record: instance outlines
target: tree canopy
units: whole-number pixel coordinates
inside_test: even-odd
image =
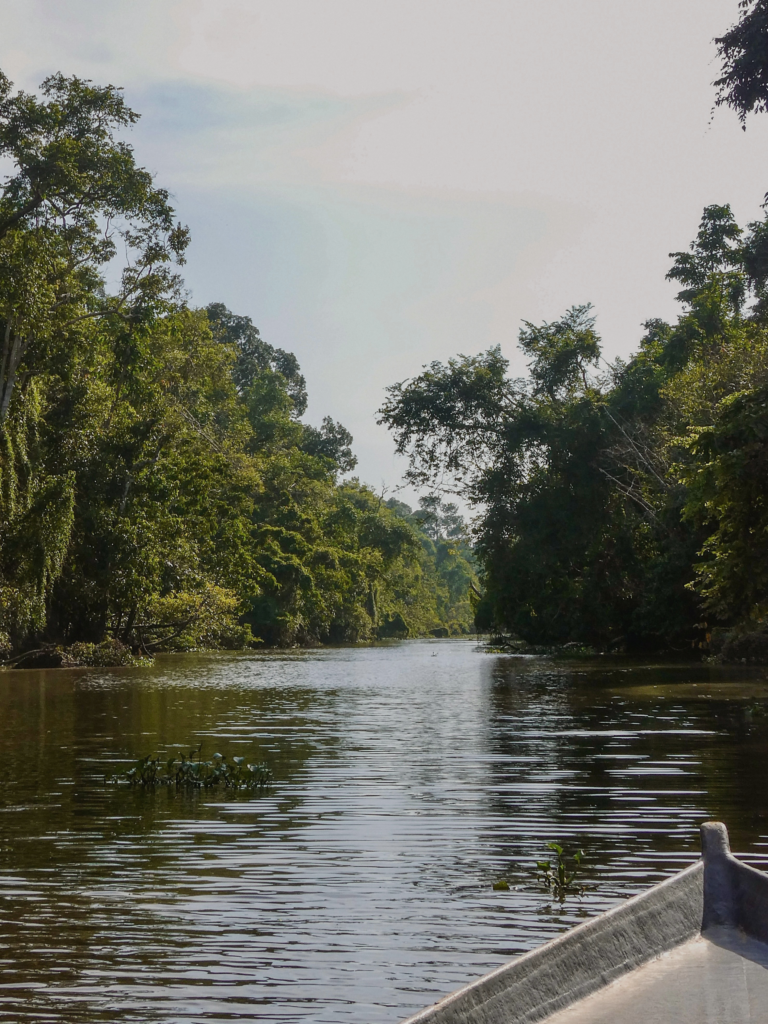
[[[697,236],[687,252],[673,253],[669,278],[681,284],[682,313],[675,324],[649,321],[638,351],[630,360],[604,363],[590,306],[573,307],[558,322],[522,326],[519,346],[530,357],[528,377],[514,380],[499,349],[429,365],[417,378],[391,386],[380,417],[393,431],[398,451],[409,456],[409,477],[417,485],[458,491],[479,508],[477,547],[485,593],[478,611],[478,626],[508,632],[533,643],[586,643],[610,649],[687,649],[705,642],[713,627],[759,625],[768,610],[768,576],[759,569],[768,528],[768,478],[765,473],[768,430],[768,332],[761,256],[768,227],[766,220],[739,229],[728,205],[705,208]]]
[[[418,376],[390,387],[379,417],[393,432],[398,451],[409,458],[408,478],[418,486],[458,492],[479,509],[476,537],[484,594],[477,610],[477,624],[536,643],[587,643],[607,649],[684,649],[708,647],[718,631],[731,630],[726,646],[768,658],[768,574],[766,570],[768,521],[768,216],[741,228],[727,204],[707,206],[689,250],[672,253],[668,279],[677,283],[682,310],[675,323],[648,320],[637,352],[627,361],[604,362],[591,306],[575,306],[555,322],[521,327],[518,345],[529,358],[527,377],[513,380],[500,348],[431,364]],[[743,126],[749,113],[768,111],[768,1],[741,0],[739,22],[715,42],[722,65],[715,102],[735,109]],[[760,643],[733,638],[762,635]]]
[[[715,40],[722,65],[722,74],[714,83],[717,89],[716,106],[726,105],[736,111],[744,129],[747,115],[752,112],[768,112],[768,0],[740,0],[739,7],[741,14],[739,21],[722,36]]]
[[[216,302],[197,310],[184,295],[178,272],[189,239],[164,191],[137,162],[124,134],[137,119],[118,89],[56,74],[43,83],[40,97],[19,92],[0,74],[0,155],[6,168],[0,200],[0,657],[31,649],[106,644],[140,652],[205,647],[357,641],[472,629],[469,589],[477,580],[471,553],[456,523],[447,539],[404,506],[392,506],[350,475],[356,464],[350,431],[327,415],[317,427],[305,421],[307,387],[295,355],[265,342],[251,320]]]

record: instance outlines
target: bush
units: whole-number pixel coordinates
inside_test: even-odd
[[[208,583],[200,592],[179,592],[155,598],[148,604],[142,621],[133,628],[142,650],[185,651],[200,649],[221,649],[240,650],[257,642],[252,635],[250,626],[239,624],[239,599],[233,591]]]
[[[57,648],[57,652],[61,654],[61,667],[87,666],[98,667],[133,666],[147,663],[148,659],[134,655],[129,648],[116,639],[108,639],[99,644],[87,643],[76,643],[68,647]]]
[[[717,630],[713,632],[710,644],[710,651],[714,660],[723,663],[743,663],[759,665],[768,665],[768,623],[755,629],[738,631]]]

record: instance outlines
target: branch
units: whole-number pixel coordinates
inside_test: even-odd
[[[602,467],[598,467],[599,471],[616,485],[623,494],[638,504],[643,510],[647,514],[656,522],[658,522],[658,518],[654,509],[643,499],[634,492],[632,488],[623,483],[618,479],[609,473]]]
[[[215,439],[208,434],[206,430],[202,427],[191,413],[173,396],[169,396],[171,402],[176,409],[182,416],[205,441],[219,454],[228,457],[227,453]]]
[[[0,241],[18,223],[40,206],[45,198],[36,190],[32,199],[9,217],[0,222]]]
[[[11,666],[27,657],[39,654],[48,653],[56,649],[52,646],[48,646],[46,647],[21,653],[0,662],[0,667],[6,667]]]
[[[620,431],[635,454],[639,462],[649,470],[664,490],[669,490],[671,485],[659,474],[654,464],[652,459],[649,459],[646,453],[653,450],[646,446],[641,446],[631,437],[620,423],[616,419],[609,410],[605,409],[609,418]]]

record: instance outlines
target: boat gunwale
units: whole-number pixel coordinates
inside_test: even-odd
[[[533,1024],[571,1005],[645,963],[693,938],[700,933],[703,916],[704,860],[697,861],[641,893],[500,966],[405,1020],[402,1024]],[[601,966],[594,965],[605,945],[623,937],[624,943],[619,945],[620,955],[609,959]],[[509,1016],[500,1004],[508,1002],[515,997],[514,1016]]]

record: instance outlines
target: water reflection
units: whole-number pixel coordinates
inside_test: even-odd
[[[253,1017],[264,1021],[394,1022],[483,971],[684,865],[697,855],[697,823],[718,816],[729,823],[734,846],[759,865],[767,848],[766,741],[768,737],[768,686],[759,672],[612,662],[566,663],[479,654],[472,642],[418,642],[366,649],[262,655],[168,658],[150,670],[11,672],[0,675],[0,1019],[18,1021],[221,1021]],[[257,799],[216,795],[148,794],[103,786],[104,771],[143,753],[202,741],[210,754],[217,748],[270,761],[277,781],[271,793]],[[587,850],[587,880],[596,886],[582,899],[552,905],[538,887],[531,865],[552,839]],[[495,893],[490,886],[503,873],[513,890]]]

